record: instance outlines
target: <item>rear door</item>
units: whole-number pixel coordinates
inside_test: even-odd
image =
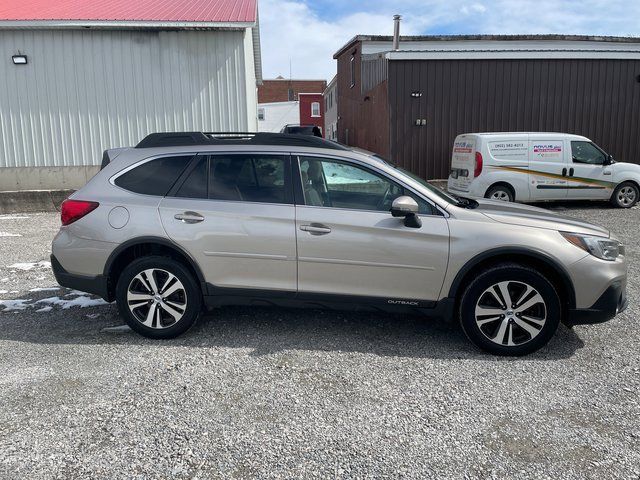
[[[531,196],[533,201],[540,200],[561,200],[567,198],[568,174],[568,154],[562,139],[557,139],[540,137],[535,139],[529,139],[529,181]]]
[[[571,162],[569,166],[568,177],[568,198],[575,199],[610,199],[615,185],[612,182],[612,165],[604,165],[607,154],[591,142],[585,141],[571,141],[567,140],[566,144],[571,153]]]
[[[218,292],[215,287],[296,291],[296,263],[295,212],[291,187],[290,162],[288,155],[253,153],[216,153],[199,159],[162,201],[159,208],[163,226],[171,239],[186,250],[201,268],[212,293]]]
[[[454,191],[461,192],[469,192],[471,182],[474,178],[476,142],[476,137],[469,135],[459,135],[454,142],[450,174],[448,182],[448,188]]]
[[[323,156],[299,156],[302,197],[296,208],[296,223],[298,231],[298,287],[300,293],[307,292],[368,297],[374,297],[388,303],[407,303],[421,306],[438,299],[446,270],[449,251],[449,232],[446,218],[431,205],[385,175],[359,164]],[[406,227],[402,218],[393,218],[389,212],[392,201],[400,195],[411,195],[420,205],[421,228]]]

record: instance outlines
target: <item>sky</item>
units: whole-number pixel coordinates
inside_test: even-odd
[[[354,35],[391,35],[393,30],[393,14],[402,14],[401,35],[430,34],[542,34],[546,33],[624,36],[640,36],[640,0],[431,0],[333,0],[259,0],[259,11],[264,79],[278,76],[307,79],[331,79],[337,70],[332,55]]]

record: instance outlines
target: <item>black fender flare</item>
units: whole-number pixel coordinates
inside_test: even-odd
[[[568,307],[574,310],[576,303],[575,289],[568,271],[557,260],[544,252],[536,249],[525,247],[499,247],[484,252],[474,257],[470,260],[459,270],[450,287],[448,297],[451,298],[457,298],[464,277],[475,267],[484,261],[494,257],[503,257],[512,255],[528,257],[535,261],[543,263],[557,273],[569,295],[568,302]]]

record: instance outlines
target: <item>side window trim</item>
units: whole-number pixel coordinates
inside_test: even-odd
[[[291,153],[291,161],[294,178],[294,197],[295,205],[300,206],[307,206],[305,201],[300,163],[301,157],[309,157],[316,158],[320,160],[328,160],[345,163],[368,171],[383,178],[388,181],[396,184],[427,203],[431,207],[433,214],[419,214],[423,216],[445,217],[445,215],[440,207],[432,201],[397,179],[389,176],[386,172],[380,171],[369,165],[347,158],[338,157],[327,155]],[[372,212],[377,210],[369,210],[331,207],[324,207],[308,206],[311,208],[319,208],[341,210],[361,211]]]
[[[207,173],[207,190],[206,194],[208,197],[208,155],[203,155],[198,152],[191,160],[187,167],[178,178],[165,197],[185,198],[186,199],[192,198],[197,199],[206,199],[206,197],[202,198],[198,197],[178,197],[177,193],[182,187],[185,182],[192,172],[197,168],[198,164],[202,161],[207,163],[206,169]]]

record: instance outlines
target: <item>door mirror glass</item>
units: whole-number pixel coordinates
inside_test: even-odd
[[[416,201],[412,198],[408,196],[400,196],[395,199],[392,204],[391,211],[392,216],[397,217],[406,217],[412,214],[417,214],[419,210],[419,207]]]

